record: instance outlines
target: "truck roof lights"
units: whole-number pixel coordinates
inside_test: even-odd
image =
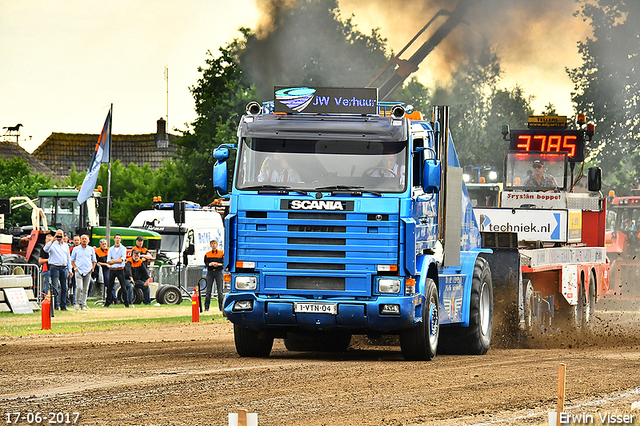
[[[581,126],[585,124],[586,122],[586,118],[584,113],[578,113],[576,123]]]

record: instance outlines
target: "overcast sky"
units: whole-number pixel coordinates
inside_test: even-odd
[[[194,102],[188,87],[195,85],[199,75],[197,68],[204,65],[207,49],[216,54],[218,48],[240,35],[238,27],[256,28],[261,19],[255,0],[112,0],[107,2],[95,0],[0,0],[0,128],[22,123],[20,145],[31,153],[53,132],[76,133],[99,133],[110,105],[114,108],[113,132],[117,134],[155,133],[158,118],[167,118],[167,85],[164,68],[168,67],[168,127],[184,129],[195,119]],[[532,22],[529,28],[522,28],[531,35],[527,43],[546,53],[533,56],[508,46],[496,46],[503,59],[505,74],[503,84],[508,87],[518,82],[528,94],[537,95],[534,105],[537,113],[549,102],[553,102],[561,113],[571,115],[570,93],[572,86],[564,71],[564,66],[578,66],[580,62],[575,43],[585,32],[585,27],[566,26],[553,35],[547,26]],[[392,19],[381,7],[391,7],[398,12],[398,4],[384,1],[378,7],[365,0],[342,0],[340,4],[343,18],[354,15],[360,30],[368,34],[371,28],[379,26],[391,49],[398,52],[432,15],[430,10],[409,22],[398,15]],[[417,75],[427,87],[443,75],[430,72],[429,57],[421,66]],[[561,3],[572,4],[573,0],[560,0]]]

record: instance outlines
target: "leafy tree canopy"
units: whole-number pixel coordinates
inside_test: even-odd
[[[577,44],[584,63],[579,67],[567,71],[574,85],[572,96],[576,111],[583,112],[596,124],[596,134],[587,151],[588,158],[607,172],[602,174],[604,182],[628,193],[630,188],[637,187],[640,182],[640,174],[637,169],[640,159],[640,5],[637,0],[578,0],[581,5],[580,15],[590,22],[593,29],[593,37]]]
[[[504,157],[508,149],[508,143],[502,139],[501,126],[507,123],[512,129],[524,128],[528,115],[534,113],[531,104],[533,97],[525,95],[524,91],[518,86],[510,90],[498,89],[501,72],[499,58],[489,46],[485,45],[478,55],[461,64],[454,72],[450,83],[446,86],[437,87],[432,97],[432,105],[450,105],[450,126],[461,165],[466,166],[494,166],[498,172],[502,172]]]

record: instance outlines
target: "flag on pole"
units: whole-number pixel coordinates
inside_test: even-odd
[[[78,203],[82,204],[91,196],[96,185],[101,163],[109,163],[110,159],[109,157],[111,140],[111,110],[110,110],[105,121],[102,131],[97,142],[93,156],[90,163],[89,168],[83,182],[77,198]]]

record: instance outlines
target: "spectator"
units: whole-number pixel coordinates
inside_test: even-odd
[[[86,301],[91,279],[91,273],[94,271],[97,261],[94,249],[89,244],[89,238],[87,234],[80,236],[80,245],[75,247],[71,254],[71,264],[75,271],[76,283],[76,291],[77,289],[75,309],[87,310]]]
[[[77,279],[77,275],[74,279],[70,280],[68,284],[68,290],[67,305],[76,305],[76,297]],[[71,254],[74,248],[80,246],[80,235],[75,235],[72,240],[72,243],[69,243],[69,252],[71,256]]]
[[[205,311],[209,310],[213,285],[214,280],[216,282],[219,308],[223,315],[226,316],[223,310],[223,278],[222,274],[223,266],[223,256],[224,254],[222,250],[217,250],[218,244],[217,240],[214,239],[210,241],[211,251],[205,253],[204,262],[208,269],[206,280],[207,284],[206,289],[205,306]]]
[[[144,245],[144,239],[142,236],[138,236],[135,242],[135,246],[131,249],[139,251],[142,261],[146,264],[148,264],[148,261],[153,260],[153,256],[149,254],[147,249]]]
[[[141,258],[141,254],[135,247],[132,251],[132,257],[127,260],[125,267],[125,276],[135,288],[140,288],[143,292],[143,302],[146,306],[151,304],[150,297],[149,285],[152,281],[147,269],[146,264]],[[131,301],[133,305],[133,298]]]
[[[61,290],[55,302],[57,306],[59,300],[59,309],[63,311],[67,310],[66,306],[67,300],[67,276],[73,277],[69,253],[69,246],[63,241],[64,235],[63,230],[56,230],[55,239],[44,245],[44,251],[49,253],[49,267],[51,274],[51,283],[54,288],[60,288]]]
[[[95,249],[96,253],[96,257],[99,268],[95,268],[98,272],[98,276],[97,281],[102,284],[105,292],[105,299],[106,297],[106,290],[107,284],[109,280],[109,266],[106,262],[109,248],[108,243],[106,239],[101,239],[99,247]],[[117,304],[118,300],[114,289],[112,292],[112,299],[114,304]]]
[[[126,307],[133,306],[135,305],[128,303],[131,300],[132,292],[129,288],[128,282],[125,278],[124,272],[124,268],[126,257],[126,248],[121,243],[121,234],[115,234],[114,239],[114,246],[110,247],[107,256],[107,263],[110,269],[107,290],[107,298],[104,306],[109,307],[113,300],[112,295],[116,277],[118,280],[122,290],[122,300]]]
[[[39,258],[39,263],[42,267],[41,274],[43,282],[43,293],[47,295],[58,295],[61,289],[57,288],[50,288],[51,278],[48,262],[49,258],[49,253],[41,250]],[[45,245],[52,241],[54,239],[54,235],[49,231],[45,236]],[[56,303],[59,308],[59,302],[56,296]],[[51,294],[49,293],[51,290]]]

